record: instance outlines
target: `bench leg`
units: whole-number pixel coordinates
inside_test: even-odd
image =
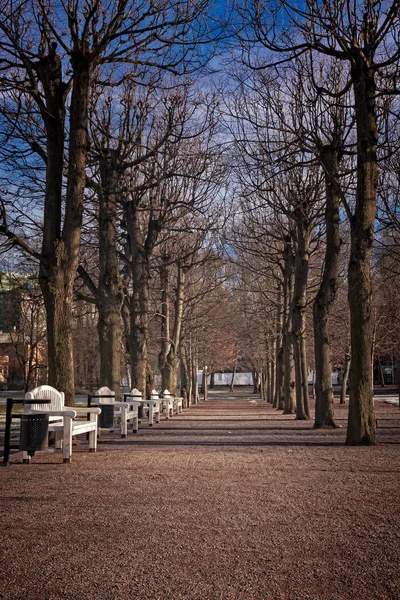
[[[127,416],[126,407],[121,407],[121,436],[122,438],[126,438],[127,436],[128,422],[127,424]]]
[[[72,418],[66,416],[64,417],[63,438],[63,462],[68,464],[71,460],[72,450]]]
[[[96,428],[89,432],[89,451],[92,452],[96,452],[97,448],[97,439],[98,427],[96,427]],[[90,421],[95,422],[97,422],[97,414],[90,414]]]

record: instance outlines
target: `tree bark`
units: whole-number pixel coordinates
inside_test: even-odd
[[[283,362],[284,384],[284,406],[283,408],[284,414],[294,414],[295,410],[295,378],[294,355],[293,344],[291,332],[292,309],[291,311],[293,292],[294,257],[293,253],[292,240],[289,234],[285,239],[284,264],[284,309],[283,332]]]
[[[283,386],[283,357],[282,334],[283,311],[282,300],[282,284],[279,282],[277,301],[276,328],[275,364],[275,386],[273,404],[273,409],[282,406],[284,397]]]
[[[305,219],[299,218],[296,222],[296,230],[297,238],[295,260],[295,269],[294,292],[292,307],[292,334],[294,353],[295,370],[296,408],[296,419],[301,420],[305,420],[310,418],[308,399],[308,377],[305,340],[305,319],[308,273],[309,259],[309,252],[310,234],[308,230],[308,224]]]
[[[259,374],[258,372],[253,370],[252,372],[253,388],[253,393],[255,394],[259,394],[260,392],[260,383]]]
[[[338,175],[339,162],[337,149],[330,145],[324,147],[321,153],[321,161],[324,167],[325,173],[326,206],[325,211],[326,240],[325,261],[321,284],[314,303],[313,310],[315,361],[316,370],[315,389],[316,394],[314,427],[336,427],[334,419],[333,390],[332,383],[332,364],[330,354],[328,323],[328,318],[331,307],[336,297],[339,268],[339,260],[341,241],[339,229],[340,219],[339,211],[340,207],[340,199]]]
[[[121,363],[120,357],[122,340],[121,311],[124,298],[122,284],[119,273],[117,254],[116,224],[119,183],[118,168],[118,156],[115,150],[108,149],[102,155],[99,162],[102,188],[99,195],[99,279],[97,295],[99,344],[100,354],[100,385],[108,387],[115,392],[116,399],[120,397]]]
[[[159,356],[159,366],[162,377],[162,389],[168,389],[174,396],[176,392],[177,375],[179,366],[179,351],[182,323],[183,315],[184,295],[185,275],[183,267],[179,264],[177,266],[177,280],[175,292],[174,311],[174,322],[173,326],[172,337],[171,336],[169,321],[170,321],[169,298],[169,284],[168,267],[164,264],[161,270],[162,288],[162,303],[161,310],[162,314],[161,331],[161,348]]]
[[[65,321],[62,317],[64,310],[63,290],[64,284],[64,275],[62,271],[62,263],[63,245],[61,239],[62,199],[62,185],[64,161],[65,86],[62,81],[61,68],[59,77],[53,80],[49,63],[50,53],[48,58],[41,60],[37,66],[38,78],[42,84],[46,100],[46,111],[42,112],[46,130],[47,144],[47,156],[42,248],[39,272],[39,281],[45,303],[48,352],[48,383],[58,389],[65,391],[60,386],[61,382],[72,376],[71,370],[62,375],[60,371],[65,367],[64,359],[59,366],[57,359],[59,354],[60,342],[65,332],[61,326]],[[64,326],[67,337],[71,335],[70,322],[68,326]],[[69,359],[72,364],[72,344],[69,350]]]
[[[180,363],[180,375],[181,385],[180,392],[183,399],[183,407],[187,409],[190,405],[191,393],[191,380],[189,363],[187,349],[183,341],[183,335],[181,338],[181,347],[180,354],[181,358]]]
[[[355,213],[351,219],[351,245],[349,266],[348,270],[352,365],[350,373],[350,391],[349,412],[346,443],[351,445],[358,444],[375,444],[375,422],[374,413],[371,350],[371,302],[370,259],[373,240],[377,193],[378,173],[377,159],[376,88],[373,70],[360,52],[356,57],[351,72],[354,92],[357,133],[357,180]]]
[[[208,399],[208,370],[205,368],[203,372],[203,378],[204,396],[204,401],[207,401]]]
[[[270,393],[268,402],[269,401],[272,405],[274,400],[275,395],[276,379],[276,367],[274,358],[275,354],[274,353],[276,345],[276,341],[274,340],[271,345],[271,349],[270,370]]]
[[[43,113],[47,137],[46,185],[44,215],[44,227],[39,275],[39,280],[45,302],[48,345],[48,383],[65,393],[65,404],[70,407],[74,402],[74,371],[72,329],[73,287],[78,266],[83,206],[83,200],[86,178],[86,163],[88,144],[87,126],[88,118],[88,102],[90,78],[90,66],[83,56],[73,61],[74,79],[70,105],[69,150],[69,158],[63,227],[61,233],[62,215],[62,189],[64,145],[65,97],[65,86],[62,81],[61,62],[53,46],[48,58],[41,60],[36,67],[46,98],[46,109]]]
[[[198,376],[198,357],[194,354],[192,361],[192,390],[193,404],[196,405],[199,403]]]
[[[168,366],[167,357],[171,346],[170,323],[169,281],[169,271],[167,263],[167,258],[163,257],[159,271],[160,275],[161,291],[161,333],[160,350],[158,358],[158,364],[162,379],[161,388],[163,390],[167,389],[172,393],[170,387],[171,383],[170,378],[170,373]]]
[[[266,401],[267,399],[267,394],[268,378],[267,374],[264,369],[261,374],[260,391],[260,396],[261,400]]]
[[[210,375],[210,386],[209,384],[210,389],[214,389],[215,385],[215,373],[213,370]]]
[[[341,387],[340,402],[340,404],[345,404],[346,402],[347,385],[348,381],[349,372],[351,363],[351,357],[349,352],[345,352],[345,361],[344,370]]]
[[[379,373],[381,383],[381,387],[385,387],[385,382],[383,370],[382,364],[380,358],[380,357],[378,354],[377,358]]]
[[[237,368],[237,359],[234,364],[234,366],[231,381],[229,391],[232,392],[234,391],[234,382],[236,374]]]
[[[138,207],[134,201],[126,204],[125,211],[130,251],[130,267],[132,278],[132,291],[129,304],[130,316],[130,323],[129,342],[132,386],[146,395],[146,385],[148,354],[148,314],[150,271],[149,261],[160,230],[156,220],[149,220],[146,236],[144,241],[140,228]]]

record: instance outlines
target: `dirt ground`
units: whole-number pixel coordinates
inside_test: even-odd
[[[211,399],[153,427],[143,424],[138,433],[122,441],[117,433],[101,436],[97,454],[88,453],[86,441],[75,447],[71,465],[63,465],[61,455],[37,454],[31,465],[23,465],[21,453],[13,452],[10,466],[0,468],[2,504],[0,563],[0,598],[10,600],[312,600],[400,599],[400,407],[377,401],[377,447],[345,447],[346,407],[335,406],[340,430],[314,431],[311,422],[297,422],[255,399]]]

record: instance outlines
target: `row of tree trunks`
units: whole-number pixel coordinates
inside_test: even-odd
[[[180,355],[181,389],[181,394],[184,400],[183,402],[185,407],[188,407],[199,403],[198,376],[198,372],[199,366],[197,348],[192,342],[192,333],[187,334],[183,328],[181,334],[179,355]]]

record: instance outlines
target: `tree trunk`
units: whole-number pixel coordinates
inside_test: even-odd
[[[199,403],[198,377],[198,359],[197,355],[193,355],[192,370],[192,382],[193,390],[192,388],[193,400],[193,404],[196,405]]]
[[[171,383],[170,378],[170,371],[167,358],[171,346],[170,325],[169,283],[169,271],[167,263],[167,258],[163,257],[160,268],[161,298],[161,333],[160,350],[158,358],[158,364],[162,379],[161,388],[163,390],[167,389],[172,393],[170,387]]]
[[[146,391],[147,358],[148,354],[148,309],[149,287],[149,273],[146,259],[142,254],[132,267],[134,279],[132,294],[130,302],[130,338],[129,342],[130,352],[131,376],[131,383],[133,387],[138,389],[144,395]]]
[[[270,360],[270,388],[269,403],[273,404],[274,399],[275,395],[276,377],[276,367],[274,357],[274,353],[276,342],[274,341],[271,346],[271,350],[272,356]]]
[[[285,372],[284,385],[284,395],[285,399],[284,406],[284,414],[295,414],[295,372],[293,343],[289,335],[287,341],[287,342],[284,347],[284,368]]]
[[[132,277],[132,292],[129,305],[130,313],[130,330],[129,341],[131,372],[132,386],[146,395],[146,384],[148,356],[148,315],[150,268],[149,261],[160,230],[157,220],[149,220],[146,236],[144,240],[141,232],[138,208],[134,201],[127,203],[125,211],[130,251],[130,266]]]
[[[203,372],[203,377],[204,395],[204,401],[207,401],[208,399],[208,370],[205,368]]]
[[[292,305],[292,335],[294,352],[295,372],[296,406],[296,419],[305,420],[310,418],[308,400],[308,377],[305,340],[305,321],[306,301],[308,274],[309,251],[310,235],[306,221],[300,218],[296,223],[297,242],[296,247],[294,293]]]
[[[83,200],[86,178],[86,163],[88,144],[87,128],[90,67],[85,59],[74,62],[74,82],[70,105],[69,157],[63,229],[61,235],[61,218],[64,139],[65,102],[64,94],[65,88],[61,78],[61,61],[57,56],[60,66],[56,71],[53,63],[47,72],[45,67],[38,66],[38,74],[45,92],[47,104],[47,110],[44,115],[47,137],[47,156],[43,243],[39,279],[45,303],[48,338],[48,383],[65,393],[65,402],[68,407],[74,404],[74,372],[72,328],[73,287],[78,266],[83,207]]]
[[[357,180],[355,212],[351,220],[351,246],[349,266],[348,270],[352,365],[350,373],[350,391],[349,412],[346,443],[351,445],[358,444],[375,444],[375,422],[374,413],[371,350],[371,302],[370,259],[373,240],[377,193],[378,171],[376,151],[377,143],[376,104],[376,86],[374,78],[374,71],[359,52],[355,60],[351,72],[354,92],[357,133]]]
[[[255,394],[259,394],[260,392],[260,388],[259,373],[256,371],[252,371],[253,389],[253,393]]]
[[[271,403],[272,397],[272,362],[270,358],[267,361],[267,384],[266,395],[267,393],[266,399],[268,403]]]
[[[205,379],[204,374],[205,372],[203,368],[203,373],[202,375],[200,389],[200,393],[204,395],[205,391]]]
[[[191,391],[191,383],[190,370],[187,351],[185,344],[183,342],[183,337],[181,337],[181,349],[180,354],[181,358],[180,363],[180,378],[181,382],[180,393],[183,398],[183,407],[187,409],[190,405]]]
[[[380,358],[380,357],[378,354],[377,358],[379,373],[381,383],[381,387],[385,387],[385,383],[383,369],[382,364]]]
[[[210,377],[210,389],[214,389],[215,387],[215,372],[211,372]]]
[[[273,407],[277,408],[282,404],[283,394],[283,358],[282,335],[283,309],[282,302],[282,286],[280,283],[278,290],[276,325],[276,343],[275,366],[275,391],[273,403]]]
[[[232,375],[229,391],[232,392],[234,391],[234,382],[236,374],[237,368],[237,361],[235,361],[235,362]]]
[[[58,78],[52,77],[52,55],[41,61],[37,68],[38,77],[42,84],[46,100],[46,109],[42,113],[46,129],[47,155],[42,247],[39,271],[39,282],[43,295],[46,312],[47,342],[48,348],[48,383],[67,394],[67,402],[72,404],[74,381],[72,354],[71,321],[71,296],[66,303],[64,292],[65,283],[64,262],[65,251],[64,242],[61,238],[62,210],[62,187],[64,160],[65,86],[62,81],[61,66]],[[64,339],[67,345],[64,349]],[[66,356],[62,355],[66,349]]]
[[[147,363],[146,376],[146,393],[145,398],[150,399],[151,397],[151,392],[153,391],[154,387],[154,376],[153,371],[149,363]]]
[[[116,399],[120,397],[121,363],[120,357],[122,336],[121,319],[121,311],[124,295],[118,267],[116,229],[118,189],[119,191],[118,158],[116,151],[108,150],[99,159],[102,189],[99,195],[99,279],[97,295],[97,304],[99,316],[98,323],[100,358],[100,385],[108,387],[115,392]]]
[[[261,400],[266,401],[267,399],[268,379],[267,373],[266,373],[264,369],[261,374],[261,375],[260,396]]]
[[[294,414],[295,410],[295,377],[294,354],[291,330],[293,287],[294,255],[293,254],[292,240],[289,234],[285,239],[284,264],[284,296],[283,301],[284,305],[283,326],[283,359],[284,389],[284,403],[283,410],[284,414]]]
[[[336,427],[334,420],[332,376],[332,364],[330,354],[328,327],[328,316],[332,305],[336,297],[339,268],[339,260],[341,241],[339,229],[340,219],[339,211],[340,207],[340,200],[338,176],[338,150],[331,146],[325,146],[321,154],[321,160],[325,170],[326,207],[325,212],[326,238],[325,262],[322,280],[313,307],[314,340],[316,373],[315,386],[316,398],[314,428],[327,427]]]
[[[162,311],[161,350],[159,356],[159,366],[162,377],[162,389],[168,389],[174,396],[176,392],[177,375],[179,367],[179,348],[183,315],[184,295],[185,275],[184,270],[179,263],[177,269],[177,282],[175,291],[174,314],[174,324],[171,338],[169,322],[170,316],[168,290],[168,270],[165,264],[162,270]]]
[[[351,357],[349,352],[345,352],[345,360],[344,371],[342,381],[340,399],[340,404],[345,404],[346,402],[346,396],[348,379],[351,362]]]

